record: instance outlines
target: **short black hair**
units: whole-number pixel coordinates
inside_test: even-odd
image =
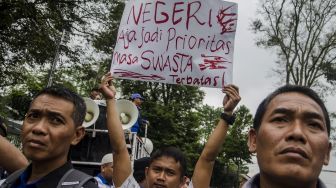
[[[253,125],[253,127],[257,132],[261,126],[261,122],[264,115],[268,106],[270,103],[277,95],[290,92],[294,92],[302,94],[310,98],[316,102],[321,108],[323,112],[325,119],[327,129],[328,133],[328,136],[330,136],[330,118],[327,110],[322,100],[315,91],[310,88],[305,86],[293,85],[285,85],[277,89],[266,97],[259,105],[255,114]]]
[[[176,147],[170,146],[162,148],[161,148],[152,153],[150,158],[149,165],[149,166],[156,160],[161,157],[170,157],[174,159],[175,161],[180,163],[180,169],[181,173],[180,177],[182,181],[182,179],[186,173],[187,163],[186,157],[184,155],[181,150]]]
[[[34,96],[32,102],[39,96],[44,94],[49,95],[56,97],[58,97],[71,102],[74,104],[74,110],[72,116],[75,126],[77,127],[82,125],[86,114],[86,106],[84,101],[83,98],[76,93],[72,91],[71,90],[61,86],[53,86],[45,88],[38,93]]]
[[[95,91],[100,92],[100,89],[97,87],[93,88],[92,88],[90,92],[91,92]]]
[[[146,167],[150,166],[149,165],[150,159],[150,157],[145,157],[138,159],[134,161],[133,170],[133,176],[138,183],[142,182],[145,178],[145,171]]]

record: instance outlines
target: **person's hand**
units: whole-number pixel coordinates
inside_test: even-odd
[[[224,112],[228,114],[232,114],[234,109],[237,105],[241,99],[241,98],[239,94],[239,88],[237,86],[230,84],[226,86],[225,85],[223,89],[222,88],[222,92],[226,94],[223,100],[223,102]]]
[[[110,99],[114,99],[116,95],[116,91],[115,87],[114,87],[112,82],[113,78],[111,73],[110,72],[106,74],[105,74],[101,80],[101,82],[100,87],[99,87],[102,93],[107,100]]]

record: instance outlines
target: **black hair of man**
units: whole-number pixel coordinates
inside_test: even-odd
[[[96,92],[100,92],[99,88],[95,87],[96,88],[91,89],[91,92],[96,91]]]
[[[139,159],[138,159],[134,161],[133,171],[133,175],[135,179],[138,183],[143,181],[145,178],[145,171],[146,167],[150,166],[149,165],[150,159],[149,157],[144,157]]]
[[[161,148],[152,153],[150,157],[149,166],[157,159],[161,157],[170,157],[174,159],[177,163],[180,163],[180,168],[181,174],[180,178],[182,179],[186,173],[187,163],[187,161],[184,155],[181,150],[175,147],[171,146],[167,147]]]
[[[327,110],[322,100],[315,91],[310,88],[305,86],[293,85],[285,85],[277,89],[265,98],[259,105],[257,109],[256,113],[254,117],[253,128],[257,131],[259,130],[261,123],[263,117],[270,102],[277,96],[284,93],[293,92],[299,93],[304,95],[310,98],[316,102],[320,107],[322,109],[325,120],[328,133],[328,136],[330,136],[330,118]]]
[[[68,101],[73,103],[74,107],[74,110],[72,116],[75,126],[77,127],[82,125],[86,114],[86,106],[84,101],[83,98],[71,90],[61,86],[53,86],[45,88],[35,95],[32,102],[39,96],[44,94],[60,98]]]

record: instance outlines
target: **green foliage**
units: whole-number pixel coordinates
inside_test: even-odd
[[[200,126],[201,126],[199,131],[202,137],[201,140],[202,144],[206,144],[205,143],[208,139],[212,131],[217,124],[219,119],[218,118],[221,112],[223,112],[223,108],[217,108],[215,109],[211,106],[207,105],[203,105],[202,107],[197,110],[198,111],[198,115],[200,119]]]
[[[122,7],[124,3],[120,1],[106,1],[100,0],[78,1],[17,1],[5,0],[0,2],[0,96],[0,107],[11,106],[15,110],[21,111],[24,110],[10,101],[18,97],[18,92],[24,98],[28,98],[47,85],[51,65],[57,55],[57,50],[59,47],[59,59],[56,65],[56,69],[53,75],[53,84],[57,85],[61,84],[83,95],[87,95],[89,90],[97,86],[100,81],[100,77],[108,70],[111,59],[106,59],[107,54],[100,54],[96,51],[92,49],[92,42],[98,37],[100,32],[106,31],[104,25],[110,23],[118,23],[122,13]],[[117,34],[106,36],[113,40]],[[7,110],[3,110],[0,114],[8,114]],[[116,24],[112,27],[119,28]],[[105,53],[112,53],[111,47],[110,51]]]
[[[224,144],[223,154],[226,159],[230,159],[232,161],[237,165],[243,165],[243,163],[247,163],[251,162],[251,157],[247,147],[247,134],[250,127],[252,126],[253,122],[253,118],[248,109],[246,106],[240,106],[236,111],[236,120],[234,124],[231,128],[229,133]]]
[[[236,115],[236,120],[234,124],[230,128],[227,136],[224,143],[222,151],[216,161],[212,177],[211,186],[217,186],[224,187],[238,184],[239,174],[248,172],[247,163],[251,162],[251,157],[247,145],[247,137],[249,128],[251,127],[253,122],[253,118],[246,106],[241,106],[235,111]],[[222,109],[212,109],[212,111],[220,112]],[[204,106],[207,111],[211,111],[208,106]],[[218,113],[215,117],[217,118],[219,117]],[[207,117],[212,118],[211,115]]]
[[[142,106],[142,116],[150,122],[150,125],[148,129],[148,136],[153,142],[155,148],[167,146],[177,146],[186,154],[189,161],[188,170],[190,175],[202,148],[199,143],[200,133],[198,130],[200,125],[198,114],[195,110],[202,101],[204,94],[200,89],[194,87],[175,85],[171,85],[159,83],[121,80],[121,89],[123,98],[128,98],[130,94],[136,92],[141,94],[146,99]]]
[[[88,96],[89,90],[98,86],[101,77],[110,68],[111,56],[117,37],[118,28],[124,5],[124,1],[119,0],[113,1],[94,0],[84,1],[15,1],[5,0],[0,2],[0,96],[0,108],[5,110],[0,111],[0,115],[21,120],[28,109],[31,99],[37,92],[47,85],[49,72],[58,47],[60,57],[53,76],[53,84],[63,85],[77,92],[83,96]],[[171,145],[179,147],[186,154],[189,161],[188,170],[188,175],[191,175],[195,164],[212,129],[217,124],[219,115],[222,109],[208,106],[200,106],[204,96],[204,92],[195,87],[148,82],[117,80],[116,85],[120,91],[122,98],[128,98],[133,91],[141,94],[147,99],[143,105],[142,116],[150,122],[148,136],[153,142],[155,148]],[[215,167],[214,178],[221,180],[225,172],[230,178],[238,163],[243,168],[241,161],[248,161],[243,150],[247,142],[243,144],[245,127],[240,125],[248,125],[248,110],[241,110],[236,123],[228,135],[228,144],[223,146],[227,154],[221,153]],[[19,146],[18,138],[13,138],[17,146]],[[231,147],[240,147],[239,151]],[[227,166],[226,173],[222,167]]]

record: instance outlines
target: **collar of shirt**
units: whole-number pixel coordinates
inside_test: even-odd
[[[254,176],[244,184],[243,188],[260,188],[260,175],[259,173]],[[327,188],[325,184],[319,179],[318,178],[317,187],[318,188]]]
[[[43,177],[35,181],[28,183],[27,182],[31,174],[32,170],[32,165],[30,164],[22,174],[21,174],[16,187],[19,188],[40,188],[57,187],[59,181],[68,170],[72,168],[72,166],[70,162],[69,161],[65,163],[65,164],[58,168],[50,172],[50,173]]]
[[[109,185],[111,185],[100,173],[96,176],[102,181],[103,184],[111,186]]]

